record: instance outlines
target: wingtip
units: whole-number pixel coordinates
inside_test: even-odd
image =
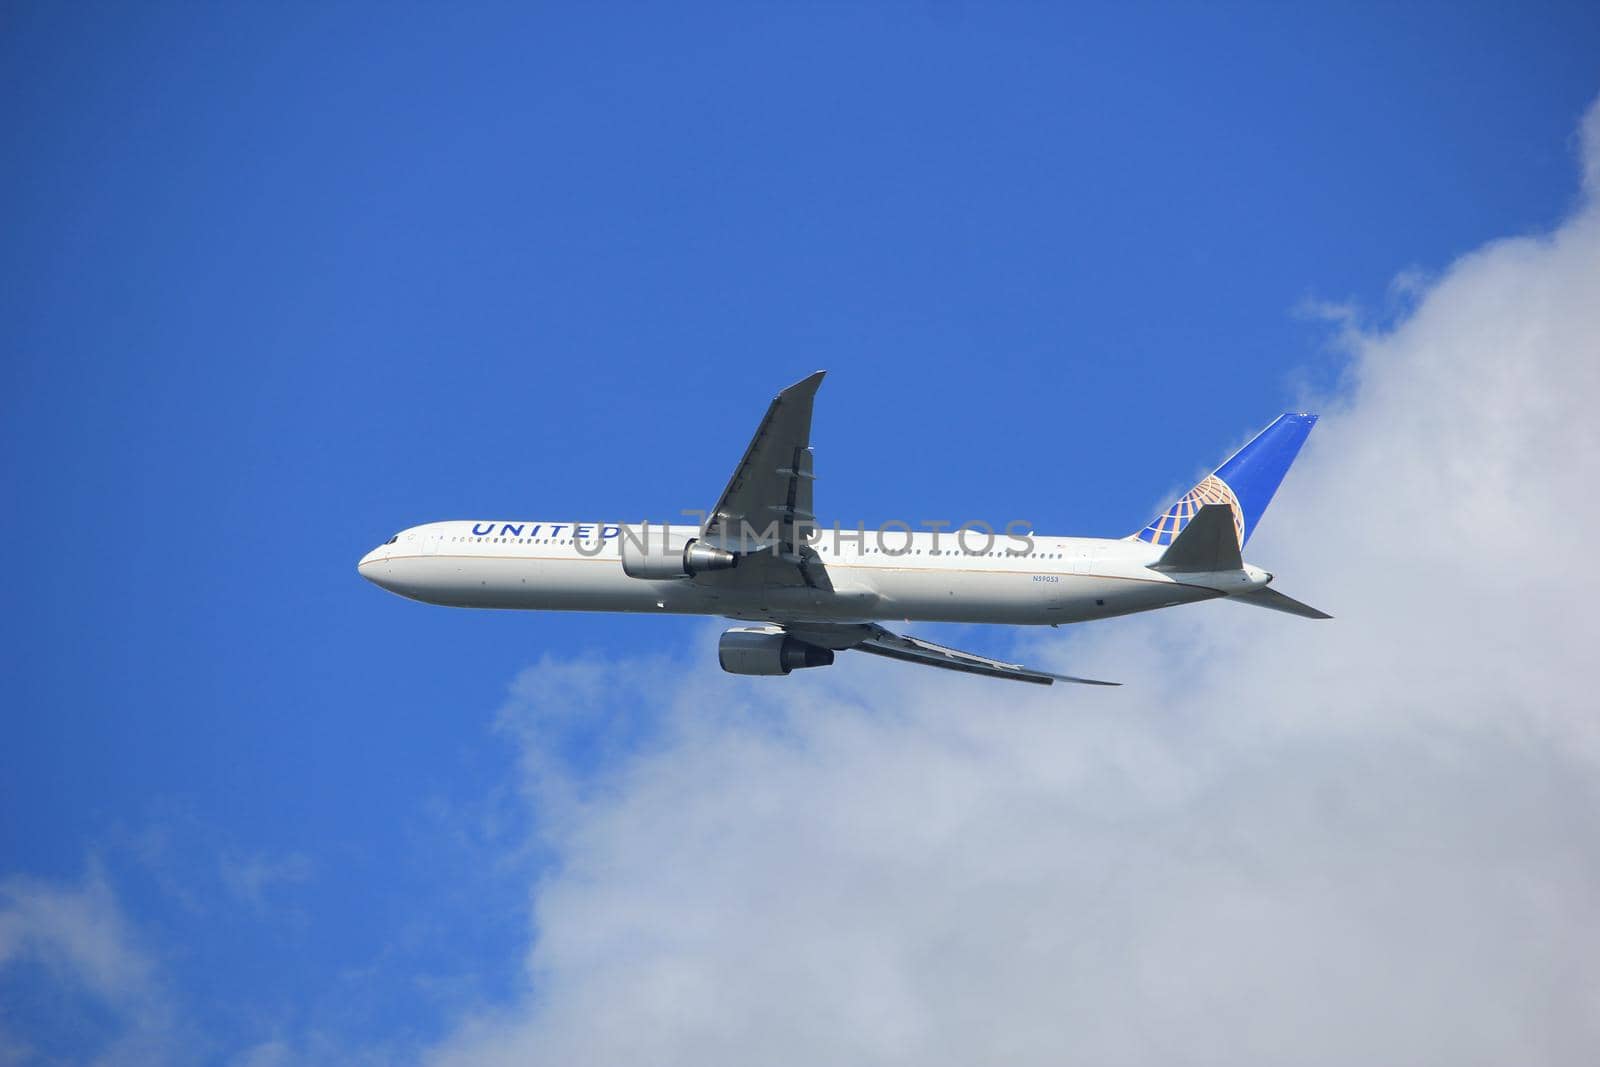
[[[1123,683],[1112,681],[1101,680],[1056,674],[1049,675],[1053,680],[1078,684],[1108,687],[1121,687]]]
[[[814,394],[827,372],[823,370],[819,370],[795,382],[781,391],[778,395],[780,398],[788,395],[803,392]]]

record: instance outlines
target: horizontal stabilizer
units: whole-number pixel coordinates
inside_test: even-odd
[[[1250,592],[1229,597],[1230,600],[1246,603],[1311,619],[1332,619],[1330,615],[1267,587],[1263,587]]]
[[[1203,505],[1183,528],[1154,567],[1162,571],[1195,572],[1228,571],[1242,569],[1243,563],[1238,535],[1231,507],[1223,502]]]

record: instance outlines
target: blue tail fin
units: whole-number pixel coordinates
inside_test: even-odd
[[[1133,537],[1157,545],[1169,545],[1205,504],[1224,503],[1230,505],[1241,548],[1248,539],[1317,420],[1315,414],[1283,414],[1170,508]]]

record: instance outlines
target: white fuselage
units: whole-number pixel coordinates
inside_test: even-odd
[[[881,541],[871,530],[862,538],[825,529],[814,546],[819,558],[808,567],[814,586],[776,584],[752,587],[733,578],[739,570],[717,571],[677,580],[644,580],[624,573],[615,525],[579,524],[574,538],[574,523],[451,521],[410,527],[360,560],[360,575],[399,595],[434,604],[472,608],[698,614],[746,620],[792,622],[927,621],[1043,625],[1098,619],[1246,592],[1264,587],[1271,576],[1258,568],[1190,574],[1152,570],[1164,549],[1142,541],[1031,536],[1031,547],[1002,535],[989,544],[973,536],[964,545],[952,532],[907,534],[896,530]],[[696,527],[673,527],[673,535],[686,541],[698,532]]]

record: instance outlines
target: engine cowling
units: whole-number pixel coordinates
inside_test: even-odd
[[[620,553],[623,570],[630,577],[655,580],[688,578],[700,573],[729,569],[736,565],[738,558],[734,553],[709,545],[695,538],[684,538],[673,533],[668,527],[622,528]]]
[[[793,669],[827,666],[834,662],[834,651],[803,642],[783,632],[762,628],[735,628],[722,633],[719,643],[719,661],[722,668],[729,673],[745,675],[788,675]]]

